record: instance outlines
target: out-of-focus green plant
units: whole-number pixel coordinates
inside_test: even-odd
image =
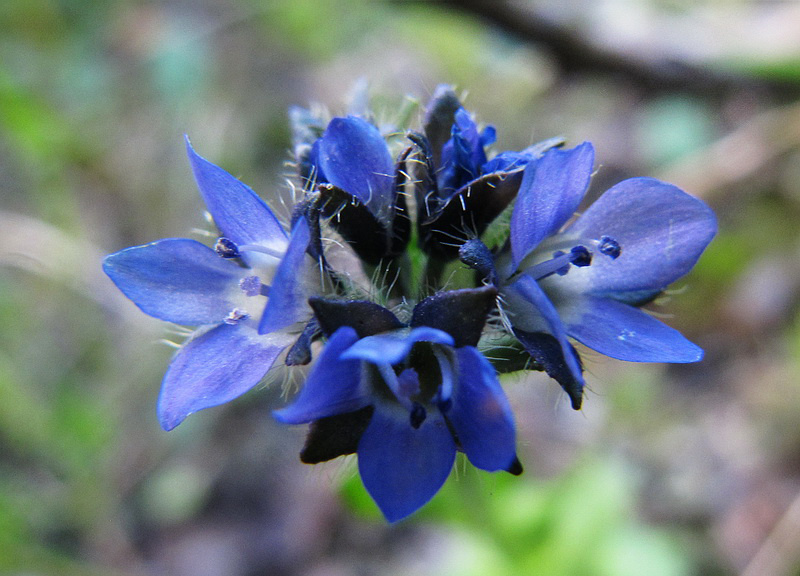
[[[456,534],[454,547],[444,554],[434,573],[438,576],[545,574],[549,576],[633,576],[645,573],[654,576],[678,576],[691,573],[692,559],[675,533],[643,523],[636,515],[636,478],[631,469],[614,460],[587,457],[564,474],[546,481],[530,477],[527,482],[520,482],[506,476],[482,474],[471,470],[445,485],[443,489],[417,517],[417,521],[444,524]],[[380,513],[354,475],[343,484],[341,491],[349,505],[363,516],[380,521]]]

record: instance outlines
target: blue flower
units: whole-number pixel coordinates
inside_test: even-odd
[[[580,408],[584,384],[580,360],[568,337],[605,355],[625,361],[686,363],[700,360],[704,352],[678,332],[637,308],[648,302],[692,268],[716,232],[716,217],[707,205],[672,185],[650,178],[632,178],[613,186],[573,222],[565,227],[586,194],[593,168],[594,150],[589,142],[569,150],[549,150],[537,163],[526,168],[511,218],[509,247],[488,264],[487,249],[474,240],[462,249],[462,257],[500,287],[500,301],[515,336],[536,361],[565,388],[575,409]]]
[[[406,213],[405,197],[399,191],[403,174],[396,167],[384,137],[373,124],[357,116],[332,118],[320,137],[313,142],[306,158],[298,157],[298,166],[310,194],[311,219],[315,218],[314,209],[329,219],[331,224],[348,242],[356,253],[366,262],[373,265],[388,257],[392,258],[402,253],[410,237],[410,222]]]
[[[547,150],[562,143],[561,139],[551,139],[518,152],[504,151],[487,161],[486,149],[496,141],[496,130],[490,125],[480,131],[471,115],[462,105],[451,87],[443,85],[438,87],[426,110],[424,134],[411,134],[410,138],[416,143],[423,167],[416,186],[418,213],[418,222],[423,248],[437,258],[447,260],[458,256],[459,241],[480,236],[491,222],[501,214],[516,196],[525,166],[536,160]]]
[[[144,312],[156,318],[178,324],[198,327],[173,358],[163,380],[158,405],[158,415],[163,428],[169,430],[181,423],[191,412],[228,402],[255,386],[272,366],[280,354],[296,337],[288,329],[312,316],[306,300],[319,284],[317,268],[306,254],[309,238],[308,224],[300,217],[289,236],[266,204],[249,188],[225,171],[196,154],[187,140],[186,144],[191,165],[202,197],[222,236],[213,249],[193,239],[171,238],[126,249],[106,257],[102,268],[120,290]]]
[[[512,412],[491,364],[474,346],[497,291],[491,288],[440,293],[417,304],[409,327],[405,327],[391,312],[375,304],[363,301],[343,302],[311,300],[318,318],[329,339],[298,396],[291,405],[274,413],[278,421],[289,424],[312,423],[309,439],[301,457],[306,462],[313,463],[353,452],[357,453],[360,476],[367,490],[390,523],[405,518],[427,503],[441,487],[451,471],[457,450],[463,450],[474,466],[489,471],[522,472],[515,454],[515,430]],[[468,317],[463,331],[453,335],[437,326],[458,326],[458,315]],[[436,326],[424,325],[429,319]]]

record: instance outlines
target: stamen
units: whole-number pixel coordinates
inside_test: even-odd
[[[224,320],[225,323],[231,325],[235,325],[239,322],[249,317],[249,315],[246,311],[239,308],[234,308]]]
[[[264,246],[253,244],[238,245],[230,239],[221,236],[216,243],[214,249],[219,256],[226,259],[240,258],[242,253],[247,252],[253,252],[262,253],[280,259],[283,257],[284,253]]]
[[[598,238],[582,237],[583,238],[567,237],[566,238],[557,236],[550,240],[544,242],[537,248],[536,253],[562,251],[566,252],[577,246],[584,246],[589,250],[593,252],[598,252],[615,260],[621,254],[622,248],[618,241],[612,237],[607,235],[602,235]]]
[[[585,246],[577,245],[572,248],[569,253],[558,251],[553,254],[553,258],[540,263],[525,270],[525,272],[537,280],[545,278],[554,274],[563,275],[568,273],[571,265],[582,267],[590,265],[592,260],[592,254]]]
[[[591,265],[592,259],[592,254],[586,247],[579,245],[572,248],[570,254],[572,264],[577,267],[583,267]]]
[[[579,239],[563,240],[553,243],[546,243],[532,255],[525,259],[521,265],[520,270],[538,280],[557,274],[562,276],[568,273],[572,266],[583,267],[592,265],[593,250],[614,260],[620,256],[622,249],[619,243],[613,238],[607,235],[603,235],[598,239]],[[525,262],[532,260],[546,250],[553,250],[553,258],[531,266],[526,266]]]
[[[236,244],[230,240],[224,237],[219,237],[216,243],[214,249],[218,256],[227,259],[239,258],[241,255],[239,250]]]

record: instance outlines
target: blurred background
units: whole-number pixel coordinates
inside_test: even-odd
[[[747,0],[566,0],[504,1],[228,0],[174,1],[16,0],[0,3],[0,573],[26,575],[213,576],[486,575],[799,575],[800,562],[800,3]],[[164,324],[141,313],[116,290],[99,268],[104,254],[164,237],[189,236],[206,222],[181,141],[187,132],[199,153],[236,175],[269,200],[285,195],[289,141],[286,107],[318,102],[341,114],[356,80],[367,79],[379,119],[393,120],[409,95],[424,103],[439,82],[455,84],[478,120],[498,127],[498,149],[518,149],[551,136],[595,143],[598,165],[592,195],[629,176],[659,176],[706,200],[718,213],[721,232],[694,270],[653,309],[707,351],[703,363],[680,366],[626,364],[587,353],[589,393],[581,412],[572,412],[558,386],[542,374],[504,380],[518,420],[523,477],[485,474],[460,464],[441,494],[409,521],[387,526],[361,487],[352,459],[310,467],[297,460],[305,430],[274,424],[269,411],[281,404],[280,386],[266,386],[228,405],[196,414],[171,433],[161,431],[154,412],[161,377],[173,351],[163,340],[177,337]]]

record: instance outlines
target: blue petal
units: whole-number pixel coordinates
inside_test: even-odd
[[[572,304],[562,311],[569,334],[585,345],[603,354],[620,360],[636,362],[654,362],[687,363],[702,360],[703,350],[689,341],[677,331],[667,326],[641,310],[613,300],[591,297],[586,297]]]
[[[184,325],[197,325],[221,322],[235,306],[231,298],[238,290],[238,281],[244,276],[242,268],[221,258],[211,249],[196,241],[188,239],[166,239],[149,244],[126,249],[106,257],[103,263],[104,271],[124,294],[146,313],[160,319]]]
[[[582,390],[584,383],[581,368],[575,357],[567,336],[567,331],[564,326],[555,307],[537,282],[527,275],[521,275],[513,284],[506,289],[506,293],[509,300],[509,307],[508,311],[511,318],[512,325],[528,332],[546,332],[555,337],[559,344],[566,363],[574,379],[574,383]],[[577,403],[574,398],[573,404]]]
[[[316,269],[312,264],[310,257],[305,257],[310,237],[309,227],[305,218],[301,216],[295,224],[288,248],[278,267],[270,287],[268,301],[259,325],[259,333],[264,334],[273,332],[309,318],[311,314],[308,298],[313,290],[309,274],[316,273]]]
[[[616,260],[596,254],[591,266],[572,270],[563,279],[565,286],[579,286],[585,291],[600,295],[605,294],[625,300],[625,292],[660,291],[685,274],[692,268],[716,232],[717,227],[715,215],[704,202],[685,193],[676,187],[652,178],[635,178],[621,182],[607,191],[564,233],[565,238],[577,237],[598,239],[604,235],[614,238],[621,246],[621,254]]]
[[[480,168],[487,162],[482,139],[478,132],[477,127],[467,111],[462,107],[456,111],[452,128],[452,136],[443,146],[441,158],[441,166],[438,178],[439,193],[446,198],[466,184],[479,176]],[[486,136],[491,137],[491,132]]]
[[[453,346],[454,342],[453,337],[441,330],[424,326],[415,328],[406,334],[392,333],[380,334],[363,338],[350,347],[342,356],[344,358],[365,360],[375,364],[396,364],[402,361],[408,354],[415,342],[424,341]]]
[[[162,427],[166,430],[171,430],[179,424],[190,414],[202,409],[222,404],[235,398],[257,385],[289,342],[286,338],[271,338],[258,335],[255,329],[244,323],[234,325],[222,324],[204,332],[200,332],[189,340],[174,357],[164,377],[158,403],[158,414]]]
[[[341,359],[342,352],[358,340],[355,330],[349,327],[343,327],[336,331],[328,341],[298,395],[288,407],[273,412],[274,417],[279,421],[286,424],[300,424],[335,415],[354,411],[364,407],[370,403],[370,399],[362,393],[360,385],[361,376],[360,361]]]
[[[256,244],[271,249],[276,252],[284,252],[287,244],[287,235],[280,223],[264,201],[247,186],[227,172],[195,153],[187,137],[186,141],[187,151],[197,184],[202,197],[221,234],[238,245]],[[250,264],[256,260],[262,260],[263,254],[247,253],[242,256]]]
[[[378,406],[358,445],[358,465],[364,486],[389,522],[395,522],[408,516],[428,502],[444,484],[453,466],[456,450],[454,441],[441,414],[437,411],[432,410],[419,428],[415,429],[410,425],[408,411]]]
[[[534,164],[527,164],[511,219],[511,245],[514,264],[515,268],[542,240],[558,231],[576,211],[588,187],[594,159],[594,149],[588,141],[573,149],[568,150],[550,149]]]
[[[486,125],[480,134],[480,144],[482,149],[481,152],[484,152],[484,157],[483,161],[485,164],[485,148],[491,146],[496,142],[497,138],[496,131],[495,127],[491,125]]]
[[[507,399],[498,381],[494,367],[477,349],[470,346],[457,349],[459,377],[454,393],[452,407],[446,414],[454,429],[461,446],[472,464],[479,468],[490,471],[507,470],[515,458],[515,428],[513,415]]]
[[[365,204],[373,215],[387,226],[392,216],[391,209],[394,202],[394,164],[385,141],[376,127],[360,118],[354,117],[332,119],[317,146],[317,161],[326,181],[347,192]]]
[[[462,140],[465,150],[468,154],[469,169],[474,174],[473,178],[477,176],[479,168],[486,163],[486,158],[484,146],[492,144],[496,139],[495,131],[493,127],[487,127],[483,134],[479,134],[477,126],[467,110],[462,107],[456,111],[455,118],[455,127],[459,138]]]

